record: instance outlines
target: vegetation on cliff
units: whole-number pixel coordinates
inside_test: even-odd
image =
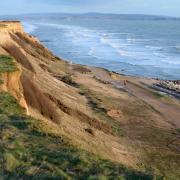
[[[9,56],[4,55],[0,55],[0,73],[9,72],[13,72],[17,70],[17,68],[14,62],[13,63],[13,58]]]
[[[17,70],[17,68],[14,62],[13,63],[13,58],[9,56],[4,55],[0,55],[0,84],[3,83],[3,79],[2,81],[1,76],[2,73],[13,72]]]
[[[94,155],[88,153],[69,144],[68,139],[56,135],[51,132],[48,132],[48,128],[43,121],[37,120],[34,119],[25,115],[23,111],[19,106],[14,98],[7,93],[3,92],[0,95],[0,178],[7,179],[49,179],[99,179],[133,179],[131,180],[140,179],[152,179],[152,176],[134,171],[125,167],[107,160],[103,160]]]
[[[125,77],[117,74],[111,73],[103,69],[71,64],[56,57],[35,38],[24,33],[19,32],[15,33],[4,33],[0,42],[0,54],[10,54],[10,56],[4,55],[0,55],[0,74],[4,84],[0,88],[0,179],[136,179],[166,179],[174,180],[179,179],[180,175],[179,167],[180,162],[179,149],[179,141],[180,133],[179,129],[180,103],[170,97],[160,94],[149,88],[155,80],[140,79],[131,77]],[[19,107],[18,103],[24,106],[30,116],[25,115],[24,110]],[[125,78],[128,80],[126,86],[122,85]],[[15,72],[19,67],[21,71]],[[152,177],[155,173],[158,177]]]

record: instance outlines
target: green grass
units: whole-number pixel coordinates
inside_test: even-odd
[[[3,55],[0,55],[0,84],[4,83],[3,82],[3,80],[1,78],[1,73],[9,72],[13,72],[17,70],[17,68],[13,61],[13,59],[11,57]]]
[[[90,90],[85,87],[81,85],[80,90],[80,94],[85,96],[87,98],[89,106],[90,106],[97,117],[101,120],[107,124],[111,126],[112,130],[112,131],[114,134],[115,135],[121,137],[125,135],[125,133],[122,129],[121,123],[117,121],[109,116],[108,117],[107,111],[107,107],[104,106],[104,102],[103,104],[102,101],[99,97],[103,96],[98,94],[97,93],[97,92]]]
[[[42,121],[36,120],[23,114],[22,110],[16,102],[14,98],[7,93],[4,92],[0,94],[0,179],[65,179],[123,179],[134,180],[153,179],[151,175],[141,173],[124,167],[124,166],[111,162],[107,160],[103,160],[96,156],[69,144],[68,138],[58,136],[48,131],[44,131],[44,126],[48,126]]]
[[[180,179],[180,169],[179,165],[180,161],[180,155],[176,154],[176,156],[173,151],[173,149],[171,152],[167,150],[159,148],[160,149],[150,149],[146,148],[145,150],[144,159],[145,164],[148,164],[148,166],[145,166],[145,169],[158,175],[161,175],[166,180],[176,180]]]
[[[144,147],[133,147],[138,149],[142,148],[143,159],[142,160],[142,166],[138,166],[139,168],[144,170],[164,177],[164,179],[171,180],[175,180],[180,178],[179,167],[180,161],[180,157],[178,154],[178,145],[174,144],[174,140],[176,137],[174,133],[178,134],[180,132],[178,128],[176,131],[172,130],[167,130],[163,129],[153,126],[153,118],[149,112],[154,111],[150,106],[141,102],[133,102],[129,103],[125,101],[117,99],[112,99],[99,94],[96,92],[90,90],[83,86],[81,86],[81,91],[80,93],[86,97],[90,106],[96,115],[102,120],[111,125],[112,128],[115,135],[119,136],[126,135],[130,138],[135,139],[138,143],[138,141],[145,145]],[[123,114],[128,117],[128,126],[132,129],[128,135],[128,131],[124,132],[123,126],[110,117],[108,117],[107,112],[108,106],[115,109],[122,109]],[[121,104],[118,103],[121,102]]]
[[[17,68],[13,61],[13,58],[9,57],[10,56],[0,55],[0,73],[9,72],[13,72],[17,70]]]

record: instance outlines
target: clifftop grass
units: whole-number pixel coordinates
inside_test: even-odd
[[[67,139],[63,137],[58,137],[51,133],[45,132],[41,126],[45,126],[42,121],[39,121],[23,115],[23,111],[16,102],[16,100],[7,93],[0,93],[0,179],[71,179],[129,179],[135,180],[152,179],[152,176],[134,171],[118,164],[105,160],[103,160],[94,155],[90,154],[71,145],[69,143]]]
[[[9,72],[13,72],[17,70],[17,68],[14,62],[13,63],[13,58],[5,55],[0,55],[0,73]]]

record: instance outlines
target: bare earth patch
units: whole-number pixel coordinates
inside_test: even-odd
[[[110,117],[115,118],[123,117],[123,115],[122,111],[114,109],[112,109],[107,112],[107,113]]]

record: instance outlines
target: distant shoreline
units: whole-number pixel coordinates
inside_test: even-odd
[[[172,31],[168,28],[158,40],[158,35],[161,31],[164,23],[163,20],[157,28],[157,21],[151,21],[150,25],[146,25],[152,17],[145,20],[147,21],[137,21],[140,25],[139,29],[145,26],[141,36],[138,31],[134,30],[133,28],[137,23],[134,21],[127,15],[121,18],[127,18],[128,22],[112,18],[113,19],[100,16],[94,21],[94,16],[88,15],[84,16],[60,15],[55,18],[57,14],[46,16],[45,20],[41,21],[41,17],[42,16],[34,16],[34,20],[29,22],[28,19],[31,20],[31,17],[22,21],[26,23],[27,29],[36,29],[30,34],[37,36],[41,41],[43,43],[56,54],[64,58],[79,64],[89,65],[93,66],[106,68],[124,75],[157,79],[168,80],[178,80],[180,76],[179,70],[178,69],[180,65],[178,58],[179,58],[179,39],[176,44],[174,43],[168,44],[169,40],[173,42],[175,37],[168,37],[167,34]],[[149,34],[151,25],[156,27],[151,36]],[[174,21],[171,25],[179,27],[178,23]],[[53,31],[56,35],[56,39],[50,32]],[[102,26],[98,24],[102,22],[106,24]],[[110,20],[113,24],[108,25]],[[179,32],[175,32],[177,36],[178,37]],[[55,19],[59,19],[57,23]],[[121,23],[123,27],[119,27]],[[111,29],[108,28],[112,25]],[[40,20],[36,19],[38,17]],[[133,30],[128,30],[129,28]]]

